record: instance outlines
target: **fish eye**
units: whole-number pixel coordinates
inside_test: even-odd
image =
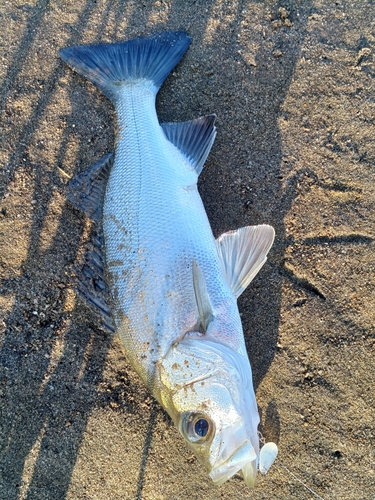
[[[205,414],[196,412],[192,412],[185,415],[183,419],[182,431],[185,436],[189,441],[194,443],[204,441],[211,437],[214,429],[214,424]]]
[[[207,420],[203,418],[202,418],[197,421],[196,422],[194,426],[194,430],[197,435],[201,437],[205,437],[206,436],[209,429],[209,424]]]

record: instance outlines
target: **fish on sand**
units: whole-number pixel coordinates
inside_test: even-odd
[[[161,85],[189,47],[191,39],[185,32],[167,32],[120,43],[71,47],[60,51],[61,58],[70,66],[97,86],[113,103],[117,112],[118,138],[114,158],[109,154],[72,181],[68,196],[71,202],[99,224],[102,229],[97,235],[78,289],[101,313],[108,327],[116,331],[124,344],[129,361],[154,396],[169,414],[185,440],[215,483],[221,484],[241,470],[246,484],[254,487],[257,471],[266,472],[277,455],[277,446],[267,442],[260,451],[258,430],[259,418],[250,365],[245,345],[237,299],[262,267],[274,239],[274,229],[267,225],[243,227],[214,238],[197,186],[197,181],[216,136],[215,115],[210,115],[182,123],[159,123],[155,107],[155,97]]]

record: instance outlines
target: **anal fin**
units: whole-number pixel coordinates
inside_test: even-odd
[[[204,116],[191,121],[176,123],[163,123],[161,126],[167,139],[179,149],[181,153],[185,156],[199,176],[213,144],[216,134],[216,128],[214,125],[216,119],[216,115],[212,115]]]

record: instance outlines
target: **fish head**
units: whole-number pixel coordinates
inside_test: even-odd
[[[252,382],[250,365],[248,359],[222,344],[208,339],[188,336],[178,343],[174,344],[159,365],[159,373],[161,401],[197,458],[206,468],[212,480],[219,485],[242,469],[244,479],[249,486],[255,486],[259,453],[259,439],[257,430],[259,418]]]

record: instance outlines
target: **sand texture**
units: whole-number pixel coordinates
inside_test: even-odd
[[[246,0],[8,0],[0,1],[0,500],[114,500],[275,499],[375,499],[374,361],[375,299],[374,260],[375,214],[374,128],[375,106],[375,4],[369,0]],[[261,433],[279,444],[279,459],[251,492],[239,475],[216,488],[184,443],[165,412],[157,405],[129,366],[119,340],[102,330],[93,312],[74,292],[72,269],[90,235],[90,223],[66,201],[67,181],[115,148],[115,117],[112,105],[96,88],[63,64],[57,50],[72,45],[123,40],[160,31],[184,29],[192,36],[192,46],[159,92],[157,106],[160,121],[181,121],[216,112],[218,135],[198,185],[215,235],[245,225],[268,223],[275,227],[277,238],[263,269],[239,301],[261,416]]]

